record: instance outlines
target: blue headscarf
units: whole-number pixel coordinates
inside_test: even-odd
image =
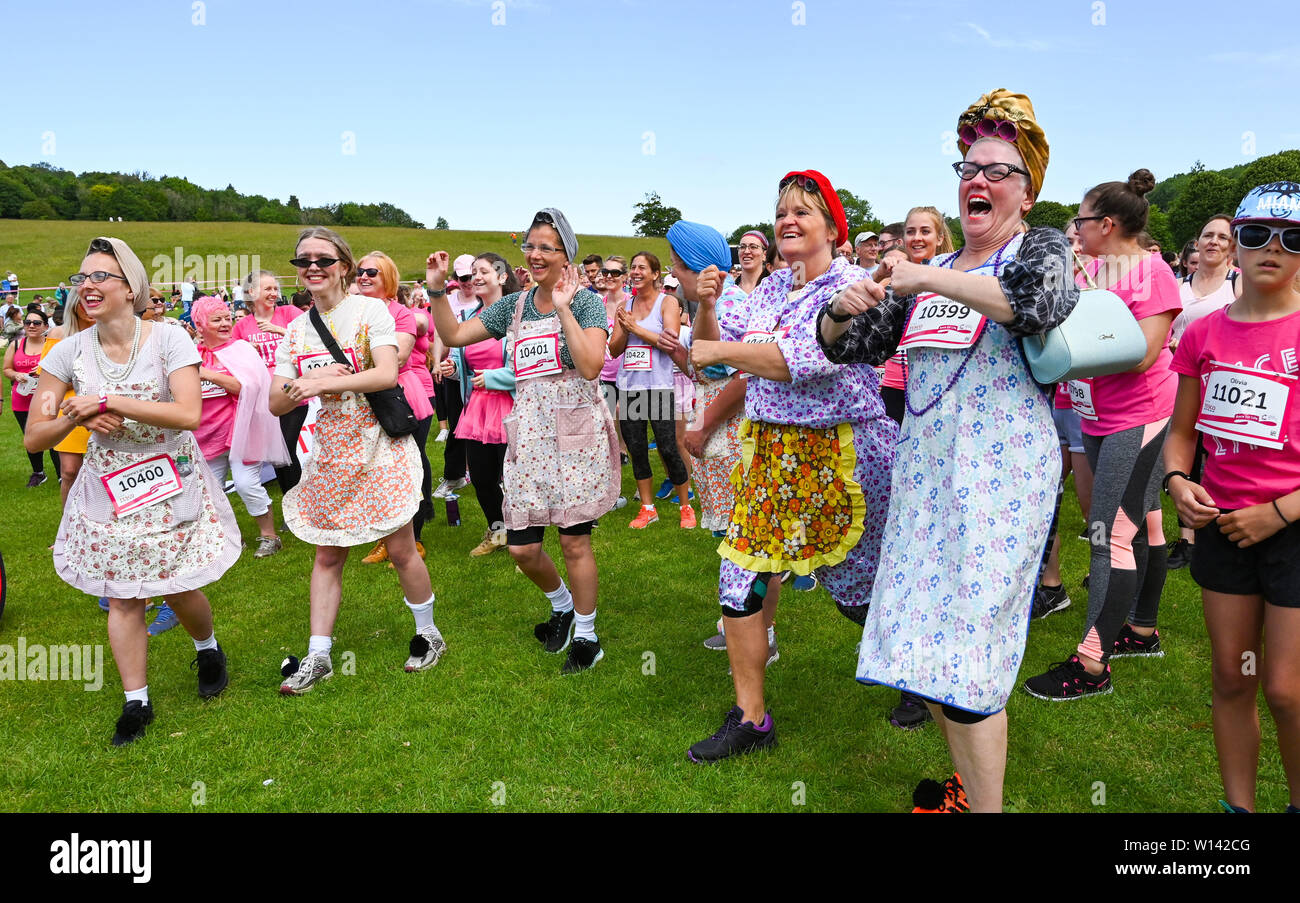
[[[728,271],[731,265],[731,256],[730,249],[723,235],[715,229],[706,225],[682,220],[675,223],[667,232],[667,239],[677,259],[691,270],[697,273],[712,265],[724,272]]]

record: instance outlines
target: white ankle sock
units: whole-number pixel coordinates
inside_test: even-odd
[[[205,640],[192,640],[196,651],[213,650],[217,648],[218,644],[215,638],[215,632]]]
[[[332,648],[332,636],[310,635],[308,654],[322,653],[328,656]]]
[[[767,633],[769,646],[775,642],[775,635],[774,626],[772,626],[767,628]]]
[[[146,705],[150,704],[147,685],[137,690],[125,691],[125,696],[127,701],[138,701]]]
[[[433,612],[435,596],[431,594],[430,598],[424,604],[413,604],[407,600],[403,600],[413,615],[415,622],[416,632],[434,626]]]
[[[573,637],[584,639],[595,642],[597,638],[594,627],[597,612],[594,609],[591,614],[587,615],[575,612],[575,625]]]
[[[573,605],[572,596],[568,588],[562,580],[561,585],[556,590],[544,593],[551,604],[552,610],[561,613],[567,612],[573,609]]]

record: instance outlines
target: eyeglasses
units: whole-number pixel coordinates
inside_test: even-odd
[[[758,253],[764,250],[762,246],[758,244],[743,243],[743,244],[738,245],[738,251],[744,252],[746,251]]]
[[[101,284],[110,278],[114,278],[119,279],[125,282],[128,281],[124,276],[104,271],[96,271],[89,274],[78,273],[70,275],[66,280],[71,284],[75,286],[83,284],[86,280],[90,280],[93,284]]]
[[[989,182],[999,182],[1006,179],[1013,173],[1018,173],[1026,176],[1030,175],[1027,171],[1008,163],[995,162],[982,165],[967,161],[962,161],[952,164],[953,168],[963,182],[972,180],[981,172]]]
[[[1270,243],[1275,235],[1279,236],[1283,249],[1290,253],[1300,254],[1300,227],[1290,226],[1276,226],[1260,224],[1244,224],[1236,227],[1236,239],[1240,248],[1250,250],[1262,249]]]
[[[312,259],[299,257],[290,259],[289,263],[296,268],[305,270],[310,268],[314,265],[323,270],[328,268],[339,262],[339,258],[323,257]]]
[[[356,271],[358,276],[364,275],[370,278],[374,278],[378,276],[381,271],[377,268],[369,267],[371,268],[360,268]]]
[[[810,193],[820,194],[820,187],[816,181],[810,176],[802,174],[792,174],[779,181],[778,190],[783,191],[790,183],[794,182],[798,184],[801,188]]]
[[[599,273],[605,277],[614,278],[625,276],[625,271],[620,269],[608,269],[602,268]]]
[[[1082,228],[1082,223],[1089,221],[1106,219],[1108,217],[1102,216],[1091,216],[1083,217],[1081,216],[1072,218],[1072,222],[1077,232]]]
[[[563,249],[554,248],[548,245],[535,245],[531,243],[525,243],[520,246],[521,251],[526,254],[536,250],[544,254],[562,253]]]
[[[980,137],[996,137],[1013,144],[1017,140],[1018,130],[1015,124],[1008,120],[997,120],[989,118],[984,118],[974,123],[963,125],[959,128],[958,134],[962,142],[967,145],[973,145]]]

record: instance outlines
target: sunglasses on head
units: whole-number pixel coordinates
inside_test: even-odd
[[[323,257],[313,259],[298,257],[289,260],[289,263],[296,268],[305,270],[310,268],[314,265],[323,270],[328,268],[338,262],[339,258]]]
[[[779,191],[783,191],[787,186],[793,182],[797,183],[802,189],[810,193],[820,194],[820,187],[814,178],[810,176],[802,174],[792,174],[779,181]]]
[[[358,268],[357,273],[358,276],[364,275],[370,278],[374,278],[379,276],[380,271],[378,268],[370,267],[365,268]]]
[[[67,281],[72,285],[77,286],[82,284],[88,280],[95,284],[101,284],[111,278],[119,279],[123,281],[128,281],[124,276],[104,271],[96,271],[88,274],[76,273],[67,277]]]
[[[1017,140],[1018,130],[1015,124],[1008,120],[997,120],[989,118],[984,118],[974,123],[960,126],[958,134],[962,142],[969,146],[975,143],[979,138],[988,137],[996,137],[1013,144]]]
[[[621,277],[625,275],[625,271],[620,269],[612,269],[602,268],[600,271],[601,275],[608,277]]]
[[[1282,226],[1259,224],[1243,224],[1236,227],[1235,233],[1238,246],[1243,249],[1252,250],[1262,249],[1270,243],[1275,235],[1279,236],[1282,248],[1290,253],[1300,254],[1300,227],[1290,225]]]

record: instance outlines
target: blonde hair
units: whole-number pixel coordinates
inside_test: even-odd
[[[820,193],[811,193],[804,189],[797,180],[792,180],[779,193],[776,205],[777,209],[788,196],[795,202],[816,210],[822,214],[828,226],[833,246],[838,234],[838,227],[825,200],[821,197]]]
[[[910,209],[904,221],[904,236],[906,232],[906,223],[915,214],[926,214],[932,219],[938,239],[936,254],[951,253],[954,249],[952,234],[942,213],[935,206],[918,206]]]
[[[382,289],[385,299],[395,298],[400,281],[400,275],[397,267],[393,260],[382,251],[372,251],[362,256],[359,261],[372,260],[376,262]]]

